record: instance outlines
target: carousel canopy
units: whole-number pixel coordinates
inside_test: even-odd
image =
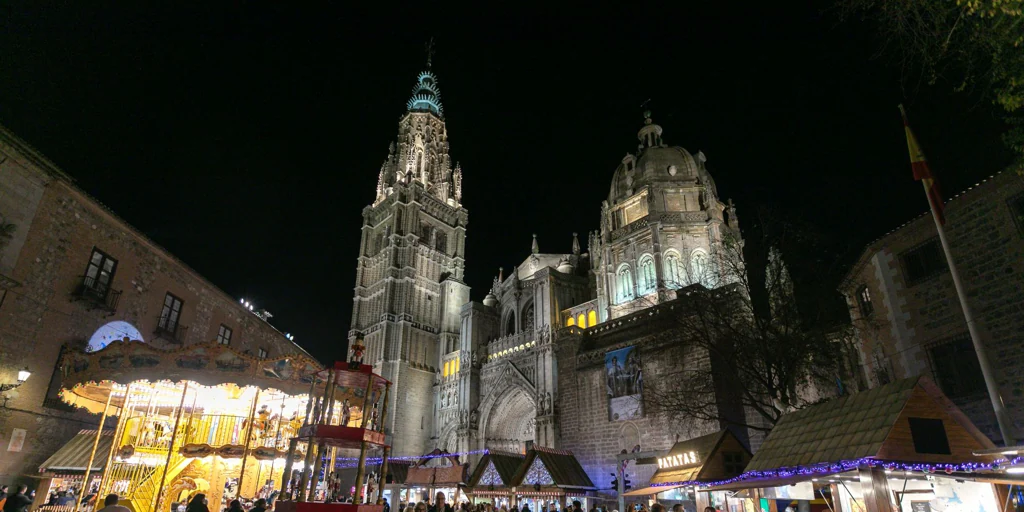
[[[274,389],[291,396],[306,394],[316,373],[322,369],[321,365],[304,355],[297,355],[271,360],[263,360],[251,355],[237,352],[227,346],[216,343],[189,345],[173,351],[166,351],[138,341],[116,341],[95,352],[68,351],[63,359],[62,399],[72,405],[85,408],[93,412],[101,412],[108,397],[117,384],[124,385],[139,381],[156,382],[168,381],[173,383],[190,382],[209,387],[233,385],[241,388],[251,386],[263,389]],[[124,400],[123,394],[115,393],[110,403],[115,407],[122,407]],[[359,389],[360,395],[366,392]]]
[[[80,431],[67,443],[45,461],[40,467],[40,472],[58,473],[63,472],[85,472],[97,433],[96,429],[90,430],[86,429]],[[113,439],[114,431],[107,429],[101,433],[93,463],[90,471],[101,471],[106,461],[104,455],[109,452]]]
[[[785,467],[873,458],[909,462],[945,462],[990,461],[991,457],[979,457],[972,454],[976,449],[993,447],[992,442],[978,430],[962,412],[946,398],[929,379],[921,376],[900,380],[863,392],[838,398],[784,415],[765,440],[748,465],[746,471],[762,471]],[[928,449],[925,444],[943,444],[945,449]]]

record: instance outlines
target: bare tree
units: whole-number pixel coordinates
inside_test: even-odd
[[[824,319],[815,302],[821,302],[821,296],[807,302],[807,307],[798,307],[793,281],[782,257],[782,248],[787,245],[798,246],[806,242],[804,230],[774,222],[775,232],[763,234],[753,253],[753,267],[747,263],[742,242],[727,233],[708,275],[699,282],[719,284],[715,289],[696,284],[677,291],[687,302],[677,319],[679,343],[692,344],[709,355],[707,360],[690,364],[648,380],[645,396],[645,408],[681,419],[716,422],[763,431],[770,430],[783,414],[819,400],[823,389],[832,395],[838,377],[845,373],[843,336],[835,328],[835,323]],[[728,413],[740,405],[746,414]]]

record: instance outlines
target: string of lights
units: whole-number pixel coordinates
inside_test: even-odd
[[[971,473],[982,470],[996,470],[1001,467],[1012,466],[1024,462],[1024,457],[1019,456],[1011,459],[1001,459],[988,463],[972,462],[950,463],[912,463],[881,460],[869,457],[851,460],[791,467],[783,467],[770,470],[750,471],[729,479],[716,481],[679,481],[652,484],[652,487],[681,487],[690,486],[707,488],[751,480],[768,479],[784,479],[799,476],[819,476],[846,472],[865,466],[884,469],[890,471],[922,472],[927,474],[938,473],[952,474],[957,473]]]
[[[472,455],[484,455],[490,453],[487,448],[482,450],[476,450],[452,453],[433,454],[417,456],[409,456],[389,457],[388,461],[416,461],[428,459],[455,457],[460,457]],[[378,464],[384,460],[380,457],[369,457],[365,460],[367,464]],[[359,457],[338,457],[336,461],[358,461]],[[344,465],[338,465],[335,467],[355,467],[355,465],[350,466]]]

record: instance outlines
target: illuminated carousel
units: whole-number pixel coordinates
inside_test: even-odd
[[[331,372],[302,354],[274,360],[262,360],[216,343],[189,346],[175,351],[166,351],[125,339],[93,352],[70,351],[64,358],[61,399],[69,404],[102,415],[86,468],[103,468],[100,475],[86,471],[82,482],[99,490],[98,496],[116,492],[134,512],[165,511],[199,493],[206,494],[211,511],[233,499],[269,498],[296,474],[307,475],[312,456],[307,448],[309,437],[303,437],[304,427],[319,422],[364,422],[366,385],[358,389],[326,384]],[[101,434],[108,440],[114,420],[113,442],[98,451]],[[381,389],[371,389],[371,396],[381,394]],[[325,400],[325,390],[331,390],[331,399]]]

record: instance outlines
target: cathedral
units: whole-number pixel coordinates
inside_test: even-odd
[[[585,237],[586,248],[576,233],[566,234],[566,252],[543,253],[535,236],[530,255],[514,269],[500,270],[481,301],[472,301],[464,278],[467,211],[462,204],[462,169],[451,160],[438,80],[429,68],[419,75],[379,175],[374,200],[364,210],[349,341],[362,337],[366,347],[365,361],[394,383],[386,431],[392,435],[394,455],[419,455],[437,448],[455,453],[487,449],[521,452],[533,444],[573,450],[593,478],[624,449],[667,449],[675,439],[715,431],[722,425],[675,425],[644,411],[643,374],[657,375],[660,364],[706,364],[707,356],[664,333],[672,331],[657,320],[685,310],[676,292],[694,284],[710,288],[725,284],[716,269],[725,237],[740,237],[734,205],[721,201],[703,153],[665,144],[663,130],[647,113],[638,134],[637,151],[617,161],[607,197],[601,201],[600,229]]]

